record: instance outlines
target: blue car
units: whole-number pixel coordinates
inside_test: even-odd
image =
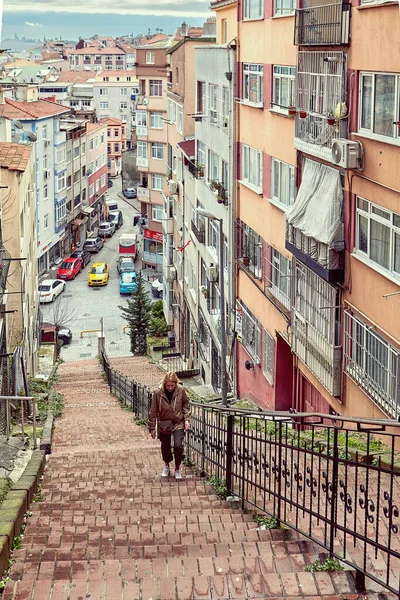
[[[130,294],[137,290],[138,285],[136,272],[122,272],[120,279],[120,294]]]

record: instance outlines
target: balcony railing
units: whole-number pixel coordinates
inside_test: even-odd
[[[351,3],[334,3],[297,9],[295,15],[294,44],[300,46],[306,46],[347,45],[350,41],[350,17]]]
[[[191,229],[199,243],[205,244],[205,230],[201,229],[199,229],[194,221],[191,221]]]

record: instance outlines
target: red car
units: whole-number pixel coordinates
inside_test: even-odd
[[[75,279],[76,275],[80,273],[82,266],[81,261],[76,258],[66,258],[62,263],[58,269],[57,274],[57,279]]]

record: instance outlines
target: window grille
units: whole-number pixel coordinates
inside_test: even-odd
[[[255,363],[259,364],[261,355],[261,327],[260,323],[247,307],[241,302],[242,310],[242,344],[250,355]]]

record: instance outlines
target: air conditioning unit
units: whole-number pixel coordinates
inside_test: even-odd
[[[172,194],[172,195],[177,193],[177,184],[175,181],[171,180],[168,183],[169,189],[169,193]]]
[[[337,139],[332,143],[331,152],[331,159],[332,163],[345,169],[353,169],[360,166],[359,160],[360,162],[362,148],[358,142],[345,139]]]
[[[206,266],[206,276],[209,281],[213,282],[217,282],[218,280],[218,269],[215,263],[208,263]]]
[[[47,147],[51,145],[51,140],[49,139],[45,139],[43,140],[44,142],[44,146]]]
[[[172,266],[168,266],[167,268],[166,266],[165,278],[167,282],[171,282],[175,280],[177,277],[177,273],[176,268]]]
[[[47,179],[51,177],[51,171],[49,170],[44,170],[44,178]]]

